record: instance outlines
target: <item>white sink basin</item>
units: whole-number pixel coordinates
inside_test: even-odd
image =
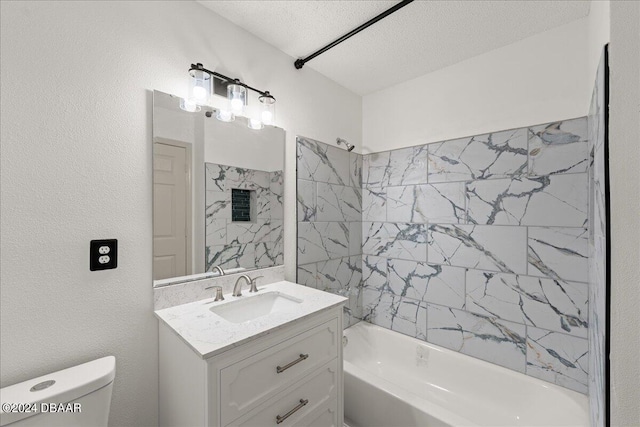
[[[207,359],[251,340],[264,336],[279,327],[292,324],[315,313],[341,306],[348,300],[341,296],[283,280],[262,286],[258,293],[246,293],[239,298],[226,294],[226,300],[215,302],[208,298],[158,310],[154,313],[165,325],[179,335],[202,359]]]
[[[211,307],[210,311],[219,316],[232,323],[240,323],[255,319],[273,313],[287,311],[303,302],[303,300],[278,292],[266,292],[266,293],[253,296],[244,296],[234,301]]]

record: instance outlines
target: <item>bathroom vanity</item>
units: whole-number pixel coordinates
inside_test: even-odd
[[[203,300],[155,311],[159,321],[159,398],[161,426],[309,426],[343,426],[342,306],[346,298],[285,281],[264,285],[257,293],[244,292],[242,297],[225,296],[225,301]]]
[[[284,281],[283,254],[283,178],[285,131],[269,125],[258,132],[247,127],[248,119],[239,117],[232,122],[217,121],[214,107],[203,106],[195,111],[181,109],[181,97],[154,91],[153,132],[154,200],[154,302],[159,320],[159,417],[161,426],[343,426],[343,370],[341,345],[344,297]],[[258,293],[242,289],[242,296],[233,296],[232,288],[254,269],[259,269]],[[214,301],[217,286],[226,295],[223,301]],[[254,284],[255,276],[240,284]],[[192,173],[183,173],[182,164]]]

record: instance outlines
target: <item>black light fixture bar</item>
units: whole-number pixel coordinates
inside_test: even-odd
[[[295,69],[301,69],[304,65],[307,62],[327,51],[346,40],[377,22],[393,13],[414,1],[415,0],[404,0],[368,21],[346,34],[308,56],[304,58],[297,59],[294,63]]]
[[[234,84],[242,86],[248,89],[258,93],[263,96],[266,96],[275,99],[268,91],[262,91],[246,84],[236,78],[232,78],[217,72],[209,70],[203,67],[201,63],[191,64],[189,71],[196,70],[202,71],[207,73],[218,78],[227,82],[230,84]]]

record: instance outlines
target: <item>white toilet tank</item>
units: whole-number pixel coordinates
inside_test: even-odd
[[[96,360],[0,389],[0,427],[14,427],[107,427],[113,382],[115,375],[115,357],[108,356]]]

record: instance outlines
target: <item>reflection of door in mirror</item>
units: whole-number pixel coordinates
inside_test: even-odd
[[[190,179],[191,149],[189,144],[178,141],[164,140],[154,143],[154,219],[153,223],[154,235],[153,243],[154,247],[153,274],[155,280],[163,279],[191,274],[191,217],[190,206],[191,184]]]

